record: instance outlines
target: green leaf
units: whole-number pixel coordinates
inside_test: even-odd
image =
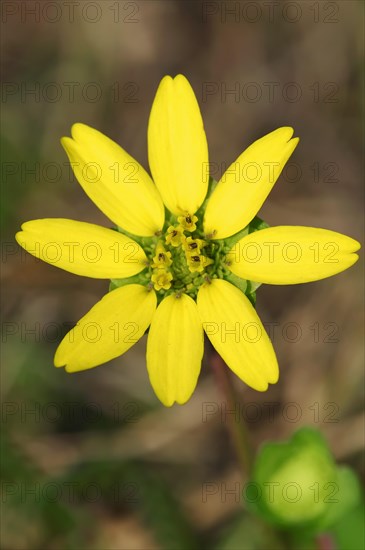
[[[337,469],[337,485],[336,490],[331,497],[328,497],[329,505],[327,513],[319,522],[317,527],[318,531],[324,531],[341,520],[343,516],[349,513],[349,511],[358,506],[361,500],[361,488],[357,477],[353,471],[348,467],[341,467]]]
[[[365,513],[364,504],[360,503],[357,507],[346,514],[347,515],[342,516],[330,530],[336,540],[337,546],[337,550],[365,550],[365,521],[364,523]]]
[[[270,528],[269,528],[258,519],[253,516],[242,512],[241,514],[222,534],[218,543],[215,547],[215,550],[261,550],[266,549],[285,550],[284,543],[280,541],[279,536]]]

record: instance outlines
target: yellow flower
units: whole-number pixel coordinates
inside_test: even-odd
[[[236,375],[256,390],[263,391],[278,380],[278,365],[272,345],[250,300],[242,291],[250,283],[293,284],[321,279],[340,272],[356,263],[359,245],[355,240],[328,230],[305,227],[274,227],[252,232],[251,222],[265,200],[298,142],[289,126],[280,128],[253,143],[228,169],[217,184],[207,177],[208,149],[200,111],[194,92],[183,75],[173,78],[166,76],[160,84],[152,107],[148,129],[148,150],[152,179],[140,164],[109,138],[84,124],[74,124],[71,138],[63,138],[62,142],[77,178],[87,195],[117,226],[117,230],[103,228],[92,224],[64,219],[44,219],[27,222],[16,236],[18,243],[36,257],[75,274],[112,280],[112,289],[77,324],[63,339],[55,354],[55,365],[71,372],[92,368],[125,353],[150,327],[147,345],[147,368],[155,393],[166,406],[187,401],[195,390],[201,366],[204,330],[217,351]]]

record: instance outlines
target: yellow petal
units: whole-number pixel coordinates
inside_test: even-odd
[[[203,202],[207,191],[209,175],[207,142],[199,106],[193,91],[187,79],[182,75],[178,75],[174,79],[169,76],[164,77],[158,88],[151,111],[148,129],[148,146],[149,162],[152,175],[167,208],[177,216],[185,213],[194,214]]]
[[[72,139],[67,137],[60,139],[67,154],[76,177],[82,187],[89,197],[109,219],[122,228],[131,233],[141,236],[151,236],[162,229],[164,221],[164,210],[162,200],[155,185],[143,167],[118,145],[98,131],[88,126],[79,123],[72,126]]]
[[[227,256],[227,263],[232,272],[242,278],[263,283],[274,284],[292,284],[309,282],[319,280],[337,274],[353,265],[358,260],[358,255],[354,253],[361,247],[358,242],[351,238],[336,232],[324,229],[296,226],[279,226],[265,229],[251,233],[240,240]]]
[[[298,138],[291,139],[294,130],[289,127],[282,127],[272,132],[255,142],[238,157],[230,166],[222,177],[211,196],[207,205],[204,220],[204,230],[206,235],[212,235],[216,239],[221,239],[233,235],[247,226],[257,213],[266,199],[298,142]]]
[[[22,225],[22,230],[16,234],[16,240],[25,250],[34,256],[50,264],[75,274],[95,278],[122,278],[129,277],[138,273],[146,267],[147,258],[142,248],[132,239],[116,231],[88,223],[65,219],[40,219],[27,222]]]
[[[203,285],[198,292],[197,303],[204,330],[214,347],[234,373],[249,386],[259,391],[265,391],[268,387],[268,383],[276,383],[278,379],[278,367],[276,357],[270,340],[254,308],[246,296],[234,286],[226,281],[214,278],[210,283]]]
[[[152,320],[147,343],[147,366],[151,384],[157,396],[165,406],[171,406],[175,401],[180,404],[185,403],[191,396],[196,386],[200,371],[203,352],[203,331],[196,305],[193,299],[183,293],[178,299],[174,294],[162,300],[158,307]]]
[[[155,292],[151,291],[140,285],[133,284],[118,288],[107,294],[97,303],[91,309],[63,339],[56,352],[54,362],[56,367],[66,366],[66,371],[73,372],[85,370],[97,366],[123,354],[141,338],[150,324],[157,302]]]

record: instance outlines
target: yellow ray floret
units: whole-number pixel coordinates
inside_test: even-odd
[[[270,383],[276,383],[278,379],[278,363],[271,342],[254,308],[246,296],[237,288],[224,280],[214,279],[200,288],[197,299],[198,310],[206,333],[214,347],[234,373],[247,384],[258,391],[265,391]]]
[[[279,226],[265,229],[251,233],[240,240],[227,256],[226,261],[231,271],[242,278],[259,282],[271,284],[290,284],[303,283],[323,279],[341,272],[353,265],[357,261],[358,255],[354,253],[360,248],[360,244],[354,239],[333,231],[318,228],[295,226]]]
[[[16,240],[25,250],[34,256],[50,264],[75,274],[85,276],[104,279],[129,277],[138,273],[145,269],[147,262],[147,258],[142,248],[132,239],[116,231],[88,223],[65,219],[40,219],[27,222],[22,225],[22,230],[16,234]]]
[[[73,372],[89,369],[106,362],[124,353],[138,341],[143,335],[150,323],[156,307],[157,301],[155,292],[147,290],[143,285],[131,284],[119,288],[106,295],[97,303],[91,309],[63,339],[57,350],[54,361],[56,367],[66,366],[66,371]]]
[[[175,402],[183,404],[190,398],[196,386],[200,371],[203,352],[203,331],[196,304],[189,296],[182,294],[181,296],[171,295],[164,299],[158,307],[152,320],[147,343],[147,366],[151,384],[156,394],[165,406],[170,406]]]
[[[72,126],[72,139],[67,137],[62,138],[61,142],[69,158],[72,167],[78,181],[92,201],[97,205],[104,214],[120,227],[135,235],[144,236],[152,236],[157,232],[161,230],[164,222],[164,209],[162,200],[151,178],[140,164],[117,144],[96,130],[86,125],[78,123]]]
[[[244,151],[230,166],[219,181],[208,202],[204,218],[204,228],[205,234],[217,239],[229,237],[246,227],[258,212],[271,190],[298,143],[299,138],[292,138],[293,129],[289,127],[282,127],[257,140]]]
[[[166,206],[174,215],[184,215],[187,211],[193,216],[204,200],[207,191],[209,179],[207,175],[208,159],[208,147],[199,106],[194,93],[187,79],[183,75],[179,75],[174,78],[167,76],[162,79],[152,106],[148,128],[148,149],[149,163],[154,180]]]

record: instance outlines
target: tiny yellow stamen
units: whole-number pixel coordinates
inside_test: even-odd
[[[170,244],[174,247],[177,247],[185,241],[185,235],[183,234],[184,228],[180,225],[175,227],[171,226],[167,229],[167,233],[165,241],[166,241],[166,244]]]
[[[183,228],[183,230],[187,231],[192,232],[196,230],[196,222],[198,221],[198,217],[194,215],[190,215],[189,213],[186,213],[186,215],[178,217],[178,221]]]
[[[167,290],[171,287],[171,282],[173,278],[171,272],[169,272],[163,269],[155,269],[153,274],[150,280],[154,283],[154,287],[157,291],[162,289]]]

